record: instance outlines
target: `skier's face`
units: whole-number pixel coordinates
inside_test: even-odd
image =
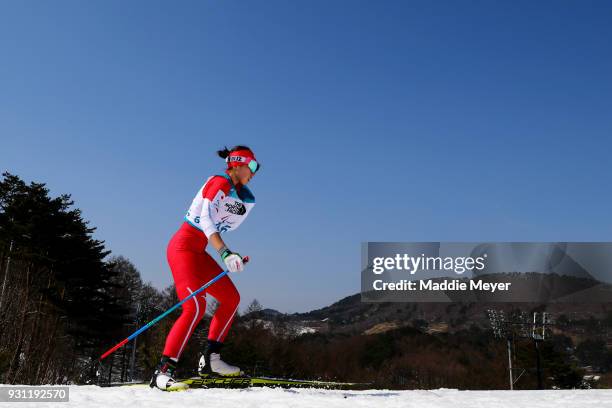
[[[250,181],[254,174],[255,173],[252,173],[248,166],[244,165],[242,166],[235,167],[235,171],[234,169],[236,175],[239,180],[240,184],[245,185]]]

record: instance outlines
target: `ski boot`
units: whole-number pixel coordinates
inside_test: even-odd
[[[239,368],[228,364],[221,359],[219,352],[223,345],[223,343],[215,341],[208,340],[208,346],[205,352],[201,357],[199,363],[198,372],[201,377],[219,376],[226,377],[232,377],[241,376],[245,374]]]
[[[188,384],[176,381],[174,378],[174,374],[176,367],[177,361],[166,356],[162,356],[162,359],[154,373],[149,384],[151,388],[157,388],[164,391],[182,391],[189,388]]]

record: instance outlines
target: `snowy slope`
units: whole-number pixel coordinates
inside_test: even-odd
[[[220,389],[195,389],[184,392],[167,393],[144,386],[101,388],[94,386],[70,386],[70,403],[0,403],[0,407],[11,406],[18,408],[66,407],[109,408],[127,407],[134,408],[163,408],[174,407],[178,408],[199,407],[230,408],[274,408],[279,407],[314,408],[318,407],[333,408],[346,408],[373,407],[379,408],[402,407],[427,408],[433,407],[452,408],[496,408],[500,407],[557,408],[565,407],[600,408],[612,407],[612,390],[481,391],[461,391],[450,389],[402,391],[375,390],[355,391],[256,388],[236,390]]]

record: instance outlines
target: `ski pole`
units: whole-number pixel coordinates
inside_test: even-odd
[[[126,343],[135,338],[140,334],[158,322],[162,319],[187,301],[207,288],[227,274],[229,270],[225,270],[198,289],[170,308],[140,328],[129,336],[101,355],[99,359],[100,362],[115,351],[125,345]],[[245,256],[242,261],[246,263],[249,261],[249,257]]]

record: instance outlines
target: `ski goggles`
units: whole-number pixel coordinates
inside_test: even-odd
[[[254,174],[259,170],[260,166],[258,162],[254,159],[251,159],[248,163],[247,165],[252,173]]]
[[[247,165],[251,172],[254,174],[259,170],[260,166],[258,162],[254,158],[242,156],[230,156],[226,158],[229,167],[234,167],[240,165]]]

